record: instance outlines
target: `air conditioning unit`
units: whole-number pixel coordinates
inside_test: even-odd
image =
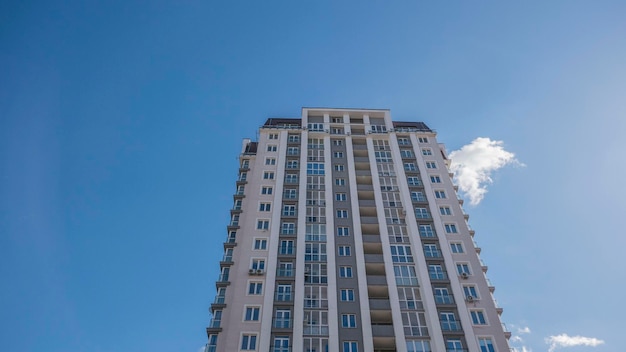
[[[249,269],[249,274],[253,275],[256,274],[256,270],[254,269]]]
[[[256,274],[258,275],[262,275],[264,274],[264,270],[262,269],[256,269]]]
[[[464,279],[468,279],[469,275],[468,273],[464,272],[462,274],[461,272],[461,277]]]
[[[475,298],[472,296],[470,295],[466,297],[467,302],[473,302]]]

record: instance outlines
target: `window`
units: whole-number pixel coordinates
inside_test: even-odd
[[[346,201],[347,199],[347,194],[345,193],[336,193],[335,195],[336,201]]]
[[[424,202],[426,201],[426,197],[424,195],[421,191],[415,191],[411,192],[411,197],[412,201],[419,202]]]
[[[425,319],[425,314],[420,312],[410,311],[408,312],[402,312],[401,314],[403,323],[404,333],[407,336],[428,336],[428,331]]]
[[[293,184],[294,183],[298,183],[298,176],[297,174],[293,174],[289,173],[285,175],[285,183],[289,183]]]
[[[305,263],[305,275],[304,279],[305,283],[315,283],[313,284],[322,283],[327,283],[327,265],[319,263]]]
[[[297,169],[298,167],[298,161],[294,160],[288,160],[286,164],[286,168],[289,169]]]
[[[276,152],[277,150],[277,145],[267,145],[267,152]]]
[[[269,157],[265,159],[265,165],[275,165],[276,163],[276,158],[270,157]]]
[[[480,350],[482,352],[495,352],[495,349],[493,345],[492,339],[487,337],[480,337],[478,338]]]
[[[349,246],[339,246],[338,249],[338,255],[341,256],[351,256],[351,247]]]
[[[427,208],[426,208],[419,207],[415,208],[415,214],[416,218],[421,219],[425,219],[430,218]]]
[[[242,208],[242,201],[239,199],[237,199],[234,203],[233,209],[236,210],[241,210]]]
[[[338,227],[337,230],[337,236],[349,236],[349,228],[347,227]]]
[[[342,209],[336,211],[336,214],[338,218],[348,218],[348,212],[349,211]]]
[[[455,224],[445,224],[444,226],[446,233],[458,233],[457,228]]]
[[[323,123],[308,123],[308,125],[307,126],[310,131],[324,131],[324,127]]]
[[[356,341],[344,341],[343,344],[343,348],[342,352],[358,352],[358,345]]]
[[[410,187],[411,186],[419,186],[421,185],[421,181],[419,177],[411,176],[413,177],[407,177],[407,181]]]
[[[344,134],[344,130],[343,128],[339,128],[333,127],[335,128],[331,128],[331,134]]]
[[[257,250],[266,250],[267,248],[267,239],[255,239],[254,244],[254,249]]]
[[[441,257],[440,251],[438,249],[436,244],[424,244],[423,247],[424,253],[426,258],[437,258]]]
[[[261,190],[261,194],[264,195],[271,195],[273,190],[273,188],[269,186],[262,186]]]
[[[338,139],[335,139],[332,141],[333,145],[337,146],[341,146],[343,145],[343,141]]]
[[[279,254],[286,255],[290,255],[294,254],[294,241],[292,240],[282,240],[280,244],[279,250]]]
[[[324,165],[323,163],[307,163],[307,174],[310,175],[323,175],[325,174]]]
[[[241,185],[237,186],[236,196],[237,195],[244,195],[245,186]]]
[[[410,145],[410,142],[408,138],[403,137],[399,137],[398,140],[398,144],[401,145]]]
[[[285,199],[296,199],[297,197],[297,191],[298,190],[294,189],[287,188],[286,190],[285,188],[283,195]]]
[[[470,300],[471,299],[478,299],[479,297],[477,293],[478,292],[475,286],[473,285],[464,285],[463,288],[464,294],[466,299]]]
[[[245,334],[243,334],[242,337],[241,350],[256,350],[256,345],[257,335]]]
[[[428,138],[426,137],[419,137],[418,139],[419,143],[428,143]]]
[[[258,270],[264,270],[265,268],[265,259],[252,259],[251,269]]]
[[[429,169],[437,169],[437,167],[436,162],[432,161],[427,161],[426,163],[426,167]]]
[[[353,301],[355,300],[354,291],[353,289],[341,289],[340,292],[341,301]]]
[[[407,352],[431,352],[429,341],[415,340],[410,340],[406,342],[407,346]]]
[[[447,199],[445,191],[441,190],[436,190],[434,191],[436,199]]]
[[[446,278],[446,276],[444,270],[442,266],[438,264],[429,264],[428,267],[429,275],[430,279],[435,280],[442,280]]]
[[[275,337],[274,338],[274,346],[272,352],[288,352],[291,350],[289,346],[290,340],[288,336],[277,336]]]
[[[452,215],[451,208],[447,206],[440,206],[439,208],[441,216],[442,215]]]
[[[435,302],[439,304],[454,304],[454,302],[453,298],[449,293],[449,292],[448,288],[444,287],[436,287],[435,286],[434,291]]]
[[[326,243],[306,243],[305,248],[305,262],[312,262],[327,261]]]
[[[354,314],[342,314],[342,327],[345,328],[356,328],[356,315]]]
[[[340,164],[335,164],[334,166],[334,170],[337,171],[344,171],[345,169],[344,165]]]
[[[336,178],[335,181],[335,185],[341,186],[345,186],[346,181],[345,180],[344,178]]]
[[[342,152],[334,152],[333,155],[335,158],[342,158],[344,157],[344,153]]]
[[[458,274],[461,275],[465,274],[466,275],[471,275],[470,269],[469,268],[469,264],[465,263],[458,263],[460,264],[456,264]]]
[[[408,149],[403,149],[399,151],[401,152],[400,153],[402,158],[410,158],[414,157],[414,154],[412,150]]]
[[[351,266],[340,266],[339,269],[340,277],[345,278],[349,278],[353,277],[352,268]]]
[[[281,234],[290,235],[295,234],[295,231],[296,227],[295,223],[289,222],[283,222],[281,226]]]
[[[263,179],[274,179],[275,173],[270,171],[265,171],[263,175]]]
[[[447,339],[446,342],[446,351],[449,352],[463,352],[465,351],[462,346],[461,340],[459,339]]]
[[[258,220],[257,223],[257,229],[262,230],[268,230],[269,228],[269,220]]]
[[[455,314],[452,312],[440,312],[440,318],[441,326],[443,331],[456,331],[460,330],[460,324],[457,322]],[[453,351],[460,350],[460,346],[455,348],[458,348],[456,349],[452,349]],[[450,350],[450,347],[448,347],[448,350]]]
[[[279,263],[278,272],[278,276],[285,277],[292,277],[294,274],[293,267],[293,263],[289,262],[281,262]]]
[[[423,148],[422,151],[422,155],[427,156],[433,155],[432,154],[432,150],[429,148]]]
[[[269,137],[270,140],[277,140],[278,138],[278,134],[276,133],[270,133],[268,137]]]
[[[287,150],[287,155],[293,156],[297,156],[299,153],[299,148],[297,147],[288,147]]]
[[[221,326],[222,310],[216,310],[213,312],[213,316],[210,322],[209,327],[214,328],[218,328]]]
[[[278,284],[276,290],[276,301],[292,301],[292,286],[288,284]]]
[[[418,229],[421,237],[435,237],[435,234],[433,230],[431,225],[419,225]]]
[[[247,321],[259,321],[260,313],[260,307],[246,307],[244,320]]]
[[[208,336],[207,352],[215,352],[217,347],[217,341],[218,335],[216,334],[212,334]]]
[[[430,176],[431,183],[440,183],[442,182],[440,176],[434,175],[432,176]]]
[[[295,142],[300,142],[300,136],[298,135],[288,135],[288,142],[294,143]]]
[[[450,243],[452,253],[464,253],[464,252],[463,248],[462,243],[458,242],[452,242],[454,243]]]
[[[285,216],[295,216],[296,212],[296,206],[294,205],[284,205],[282,215]]]
[[[396,284],[400,286],[417,286],[418,282],[414,266],[412,265],[394,265],[394,272]]]
[[[277,309],[275,312],[273,327],[278,328],[290,328],[291,326],[291,311],[288,309]]]
[[[267,203],[263,202],[264,203],[260,203],[259,207],[259,211],[263,212],[267,212],[271,211],[271,203]]]
[[[473,325],[487,325],[484,312],[483,310],[471,310],[470,313]]]
[[[416,171],[417,169],[415,164],[413,163],[404,163],[404,170],[407,171]]]
[[[392,158],[391,153],[390,151],[375,151],[375,158],[376,162],[383,163],[388,162],[392,162]],[[383,147],[378,147],[381,148],[385,148]]]
[[[251,282],[249,283],[248,294],[251,295],[261,295],[262,293],[262,289],[263,283],[261,282]]]
[[[406,245],[393,245],[390,247],[392,256],[392,262],[397,263],[412,263],[413,259],[410,246]]]
[[[371,125],[371,129],[372,133],[383,133],[387,131],[386,126],[384,125]]]

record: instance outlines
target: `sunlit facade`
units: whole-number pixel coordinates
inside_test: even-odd
[[[492,295],[494,288],[485,277],[487,268],[479,258],[480,249],[473,243],[473,234],[452,181],[445,149],[436,141],[436,133],[421,122],[393,122],[389,110],[303,108],[300,118],[269,118],[259,130],[258,141],[243,140],[240,163],[219,277],[216,283],[217,293],[212,306],[206,351],[338,352],[381,351],[509,351],[507,339],[510,335],[500,322],[501,308],[497,307]]]

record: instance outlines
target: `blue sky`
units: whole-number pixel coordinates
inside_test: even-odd
[[[439,132],[438,138],[452,152],[482,136],[498,142],[526,166],[507,166],[494,173],[485,198],[477,206],[465,205],[500,305],[504,307],[503,320],[520,340],[511,344],[520,350],[547,351],[546,337],[564,335],[601,339],[603,345],[566,347],[567,337],[551,348],[557,351],[620,351],[623,320],[622,297],[626,287],[626,266],[621,258],[626,242],[623,231],[626,130],[626,3],[618,1],[535,1],[365,2],[361,1],[263,2],[3,1],[0,5],[0,271],[0,340],[5,351],[195,351],[206,342],[205,332],[232,195],[241,138],[255,136],[258,126],[269,116],[298,117],[302,106],[389,108],[395,120],[421,120]]]

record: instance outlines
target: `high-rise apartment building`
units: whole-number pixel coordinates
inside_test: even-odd
[[[258,141],[244,140],[240,157],[240,165],[217,287],[217,294],[211,308],[212,318],[209,326],[207,352],[222,351],[320,352],[423,351],[509,351],[507,339],[510,335],[500,322],[500,312],[492,296],[494,288],[485,277],[486,267],[479,258],[480,249],[475,246],[471,230],[452,181],[445,150],[436,140],[436,133],[421,122],[393,122],[389,110],[303,108],[301,118],[269,118],[260,129]]]

